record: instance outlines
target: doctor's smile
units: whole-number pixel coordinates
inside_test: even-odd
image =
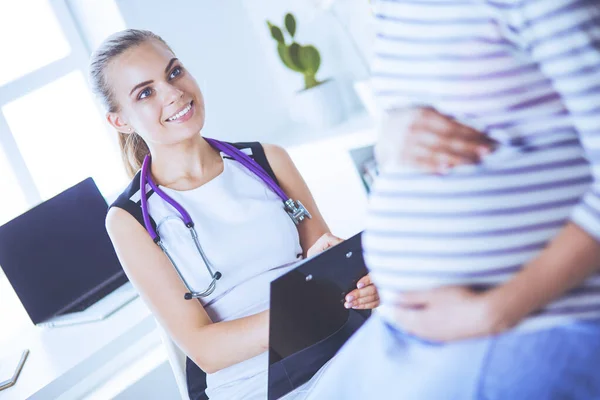
[[[194,112],[193,101],[189,102],[184,108],[177,112],[173,115],[165,120],[166,122],[175,123],[180,123],[184,122],[188,120],[192,117]]]

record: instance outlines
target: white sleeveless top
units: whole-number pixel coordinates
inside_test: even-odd
[[[195,189],[182,191],[161,187],[163,191],[184,207],[193,219],[200,243],[213,269],[223,274],[211,296],[200,299],[213,322],[233,320],[261,312],[269,308],[270,282],[293,268],[295,263],[303,257],[296,226],[283,208],[281,199],[256,176],[236,161],[224,157],[224,170],[218,177]],[[185,279],[194,291],[205,291],[211,279],[202,259],[195,247],[188,230],[183,224],[177,212],[157,195],[152,193],[148,201],[150,215],[156,223],[158,232]],[[207,393],[210,399],[266,399],[267,393],[268,351],[257,356],[207,376]],[[250,148],[241,151],[251,153]]]

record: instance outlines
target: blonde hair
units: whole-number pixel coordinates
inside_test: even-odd
[[[106,70],[111,61],[128,50],[151,40],[159,41],[172,51],[166,42],[159,36],[147,30],[129,29],[112,34],[93,52],[90,60],[89,75],[90,84],[94,93],[99,97],[108,112],[116,112],[120,111],[120,106],[116,101],[114,94],[106,76]],[[142,165],[143,159],[149,152],[149,148],[140,135],[135,132],[125,133],[118,132],[118,138],[123,164],[128,175],[133,178]]]

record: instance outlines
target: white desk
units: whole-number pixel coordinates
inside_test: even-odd
[[[16,348],[30,348],[30,354],[16,383],[13,387],[0,391],[0,400],[43,399],[69,399],[80,398],[89,390],[109,377],[125,365],[154,347],[160,345],[160,340],[155,331],[155,322],[140,298],[136,299],[103,321],[65,327],[47,328],[37,327],[27,330],[26,334],[10,344]]]

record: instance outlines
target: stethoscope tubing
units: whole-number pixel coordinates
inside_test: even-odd
[[[158,245],[165,254],[188,291],[183,298],[188,299],[206,297],[213,293],[216,288],[216,283],[223,275],[218,271],[214,272],[208,259],[201,245],[191,217],[184,207],[164,192],[152,179],[149,173],[151,162],[151,157],[149,153],[143,160],[140,176],[141,206],[145,228],[154,242]],[[146,185],[149,185],[152,190],[179,213],[182,221],[189,231],[195,245],[212,279],[207,289],[201,292],[194,292],[181,272],[175,261],[162,241],[157,231],[152,225],[148,209],[148,200],[146,194]],[[257,162],[231,144],[208,138],[204,138],[211,146],[224,153],[247,168],[263,181],[268,187],[280,197],[284,204],[284,208],[297,226],[305,217],[312,218],[311,214],[306,209],[300,201],[293,201]]]

